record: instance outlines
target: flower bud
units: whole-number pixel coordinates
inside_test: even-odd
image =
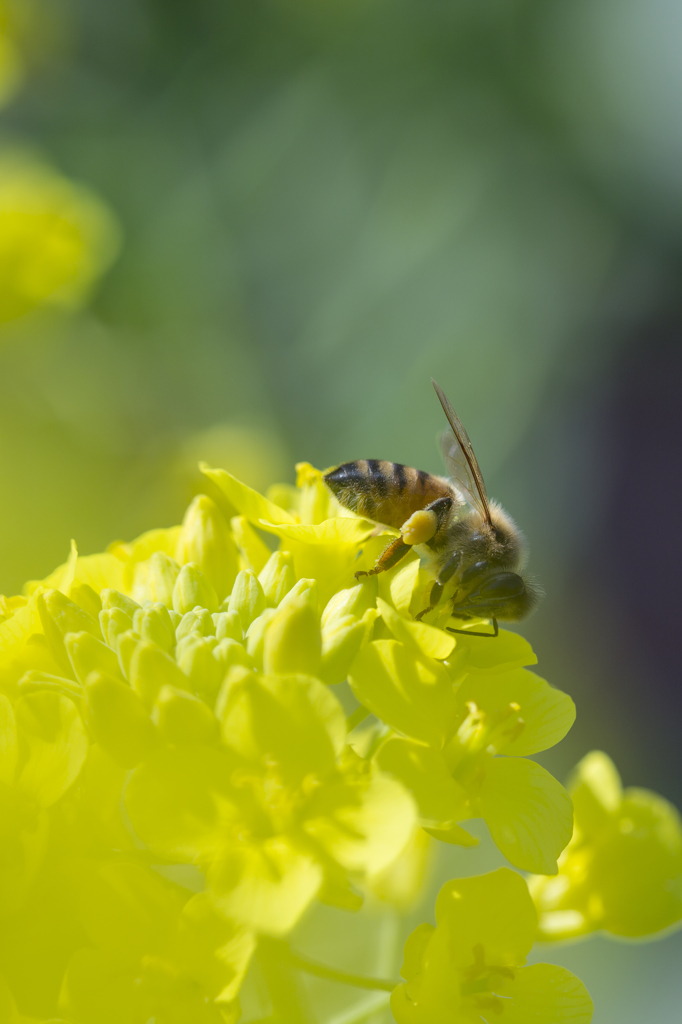
[[[131,630],[122,633],[117,637],[116,644],[116,648],[120,669],[125,678],[129,678],[130,663],[134,652],[140,642],[139,636]]]
[[[262,587],[255,574],[250,570],[243,570],[238,573],[230,598],[228,611],[238,613],[242,624],[242,628],[245,633],[253,620],[259,616],[264,609],[266,604],[265,596]]]
[[[117,678],[119,674],[119,664],[115,652],[105,644],[95,638],[88,632],[82,631],[75,633],[68,633],[64,639],[65,648],[77,679],[83,684],[92,671],[100,671]]]
[[[215,705],[215,714],[218,720],[222,722],[236,696],[240,691],[242,686],[248,682],[255,683],[257,676],[247,666],[239,665],[233,665],[229,670],[221,686]]]
[[[319,617],[311,601],[305,597],[299,597],[279,609],[270,623],[264,638],[263,665],[264,673],[301,673],[315,676],[319,670],[321,657],[321,637]]]
[[[262,667],[263,661],[263,653],[265,633],[271,621],[277,613],[275,609],[267,608],[261,614],[250,626],[247,632],[245,639],[246,650],[258,667]]]
[[[151,707],[162,687],[168,685],[178,689],[189,690],[188,680],[173,658],[152,642],[143,641],[136,644],[130,659],[128,675],[132,687],[146,706]]]
[[[213,615],[205,608],[196,607],[183,615],[176,629],[176,640],[179,641],[192,633],[202,636],[209,636],[215,634],[214,618],[219,613],[213,613]]]
[[[319,676],[325,683],[332,685],[344,682],[351,667],[365,640],[369,638],[372,626],[377,616],[376,609],[368,608],[361,620],[352,615],[340,616],[330,619],[322,630],[322,655]]]
[[[163,604],[158,602],[148,607],[138,609],[133,616],[133,630],[144,640],[150,641],[169,652],[175,645],[175,631],[167,607]]]
[[[282,599],[278,607],[280,611],[289,601],[294,602],[299,598],[303,598],[308,601],[316,611],[319,605],[319,590],[317,580],[313,579],[302,578],[297,581],[291,589]]]
[[[232,639],[226,638],[218,643],[213,650],[213,656],[220,665],[222,669],[223,677],[233,665],[243,665],[251,669],[255,668],[255,664],[253,659],[242,644]]]
[[[152,717],[164,739],[173,744],[201,744],[210,743],[218,737],[218,723],[214,714],[204,702],[189,692],[166,685],[159,692],[153,712]]]
[[[243,633],[240,616],[237,611],[224,611],[212,615],[215,630],[215,634],[218,640],[229,638],[241,642],[243,638]]]
[[[99,621],[102,634],[107,644],[116,650],[118,637],[124,632],[132,630],[132,618],[116,606],[111,608],[102,610],[99,615]]]
[[[217,659],[213,656],[213,652],[218,643],[215,637],[203,637],[193,634],[179,641],[176,650],[177,665],[188,678],[193,691],[208,700],[214,699],[224,675],[223,668]]]
[[[210,612],[218,612],[218,600],[214,589],[197,566],[190,563],[183,566],[176,580],[172,595],[172,604],[175,611],[183,615],[198,606],[205,608]]]
[[[367,577],[361,584],[339,591],[328,602],[322,614],[322,625],[323,631],[331,619],[351,615],[360,620],[368,609],[375,607],[378,594],[378,576]]]
[[[259,575],[258,579],[262,586],[268,606],[277,607],[283,598],[292,588],[295,582],[292,556],[290,552],[278,551],[273,553]]]
[[[239,568],[239,553],[228,524],[215,502],[206,495],[197,495],[190,505],[184,518],[177,548],[177,557],[180,564],[191,563],[196,564],[215,591],[220,602],[231,590]]]
[[[72,668],[64,646],[63,638],[66,633],[86,631],[95,638],[101,638],[101,631],[98,623],[88,614],[57,590],[49,590],[37,595],[37,606],[46,641],[53,656],[60,667],[69,677],[72,673]]]
[[[133,768],[151,751],[158,741],[157,731],[140,700],[126,684],[99,672],[94,672],[88,678],[85,685],[88,724],[96,740],[113,759],[124,768]]]
[[[140,608],[139,604],[117,590],[107,588],[101,591],[102,610],[106,610],[119,609],[128,616],[131,620],[136,611]]]
[[[172,603],[174,585],[180,571],[178,563],[164,552],[158,551],[152,554],[149,559],[136,565],[132,591],[137,601],[149,600],[162,603],[170,607]]]

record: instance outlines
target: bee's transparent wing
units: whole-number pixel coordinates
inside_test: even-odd
[[[451,404],[438,384],[432,381],[450,426],[441,437],[441,449],[447,470],[455,487],[469,504],[479,512],[484,519],[491,522],[489,505],[484,481],[468,435]]]

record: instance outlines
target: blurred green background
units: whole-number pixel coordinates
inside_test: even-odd
[[[662,0],[287,0],[5,0],[0,6],[0,372],[0,591],[12,593],[65,559],[72,535],[83,554],[179,519],[190,495],[201,486],[195,466],[200,457],[226,467],[257,487],[292,477],[296,459],[324,466],[359,457],[385,458],[439,471],[435,436],[444,424],[428,378],[441,382],[470,432],[490,490],[520,522],[532,544],[531,568],[548,590],[543,607],[523,629],[537,648],[542,673],[576,698],[580,717],[571,735],[545,762],[560,778],[587,749],[599,746],[616,759],[626,783],[648,786],[682,805],[678,647],[682,542],[677,513],[682,495],[682,305],[680,301],[682,222],[682,7]],[[576,969],[598,1000],[595,1024],[669,1024],[682,997],[681,939],[636,949],[599,941],[542,955]],[[80,207],[82,248],[70,264],[75,284],[56,291],[19,281],[13,210],[20,204],[37,232],[36,200],[16,195],[16,180],[36,174],[39,167]],[[440,874],[480,869],[452,857]],[[61,235],[44,260],[68,261]]]

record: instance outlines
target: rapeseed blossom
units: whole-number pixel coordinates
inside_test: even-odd
[[[535,911],[525,883],[516,872],[503,868],[489,874],[454,880],[443,885],[436,902],[436,927],[422,923],[406,942],[402,972],[405,981],[392,993],[391,1006],[397,1024],[472,1024],[494,1019],[503,1024],[589,1024],[593,1009],[591,1000],[583,984],[565,968],[543,963],[525,966],[526,958],[532,947],[536,923]]]
[[[623,938],[643,938],[682,924],[682,822],[676,809],[660,796],[641,788],[623,789],[616,767],[607,755],[594,750],[580,761],[568,785],[575,808],[575,828],[572,840],[559,859],[559,874],[553,878],[534,877],[528,882],[539,913],[538,938],[547,941],[573,939],[599,930]]]
[[[494,642],[414,621],[429,585],[415,555],[392,572],[355,582],[354,572],[371,566],[388,538],[373,525],[340,508],[313,467],[301,465],[297,487],[277,486],[265,498],[222,470],[204,467],[207,493],[194,498],[181,525],[112,544],[104,554],[80,557],[74,544],[68,561],[49,577],[0,602],[0,799],[3,805],[0,910],[11,952],[0,942],[1,999],[16,1012],[40,1021],[58,1015],[76,1024],[237,1021],[240,988],[257,950],[284,950],[291,931],[315,901],[357,911],[367,894],[404,906],[416,895],[423,872],[427,836],[468,846],[475,841],[460,823],[483,816],[498,847],[516,867],[550,874],[572,833],[569,795],[531,756],[561,739],[574,720],[573,702],[528,669],[535,657],[523,638],[504,631]],[[536,968],[521,967],[535,924],[523,926],[508,967],[520,979],[541,977]],[[534,914],[521,877],[507,871],[501,899],[522,904],[526,924]],[[474,887],[466,898],[473,914],[489,915],[487,890]],[[321,969],[282,954],[285,970]],[[40,933],[41,978],[35,980],[36,927]],[[284,1020],[297,1020],[300,1008],[285,1002]],[[432,968],[417,985],[431,991]],[[326,967],[336,981],[358,982]],[[532,999],[546,999],[537,983]]]

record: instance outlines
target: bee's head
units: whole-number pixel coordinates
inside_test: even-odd
[[[456,593],[451,611],[455,617],[468,618],[476,617],[487,618],[495,617],[502,620],[513,621],[522,619],[532,611],[541,596],[540,590],[536,585],[514,572],[502,571],[492,571],[481,576],[465,594]]]

